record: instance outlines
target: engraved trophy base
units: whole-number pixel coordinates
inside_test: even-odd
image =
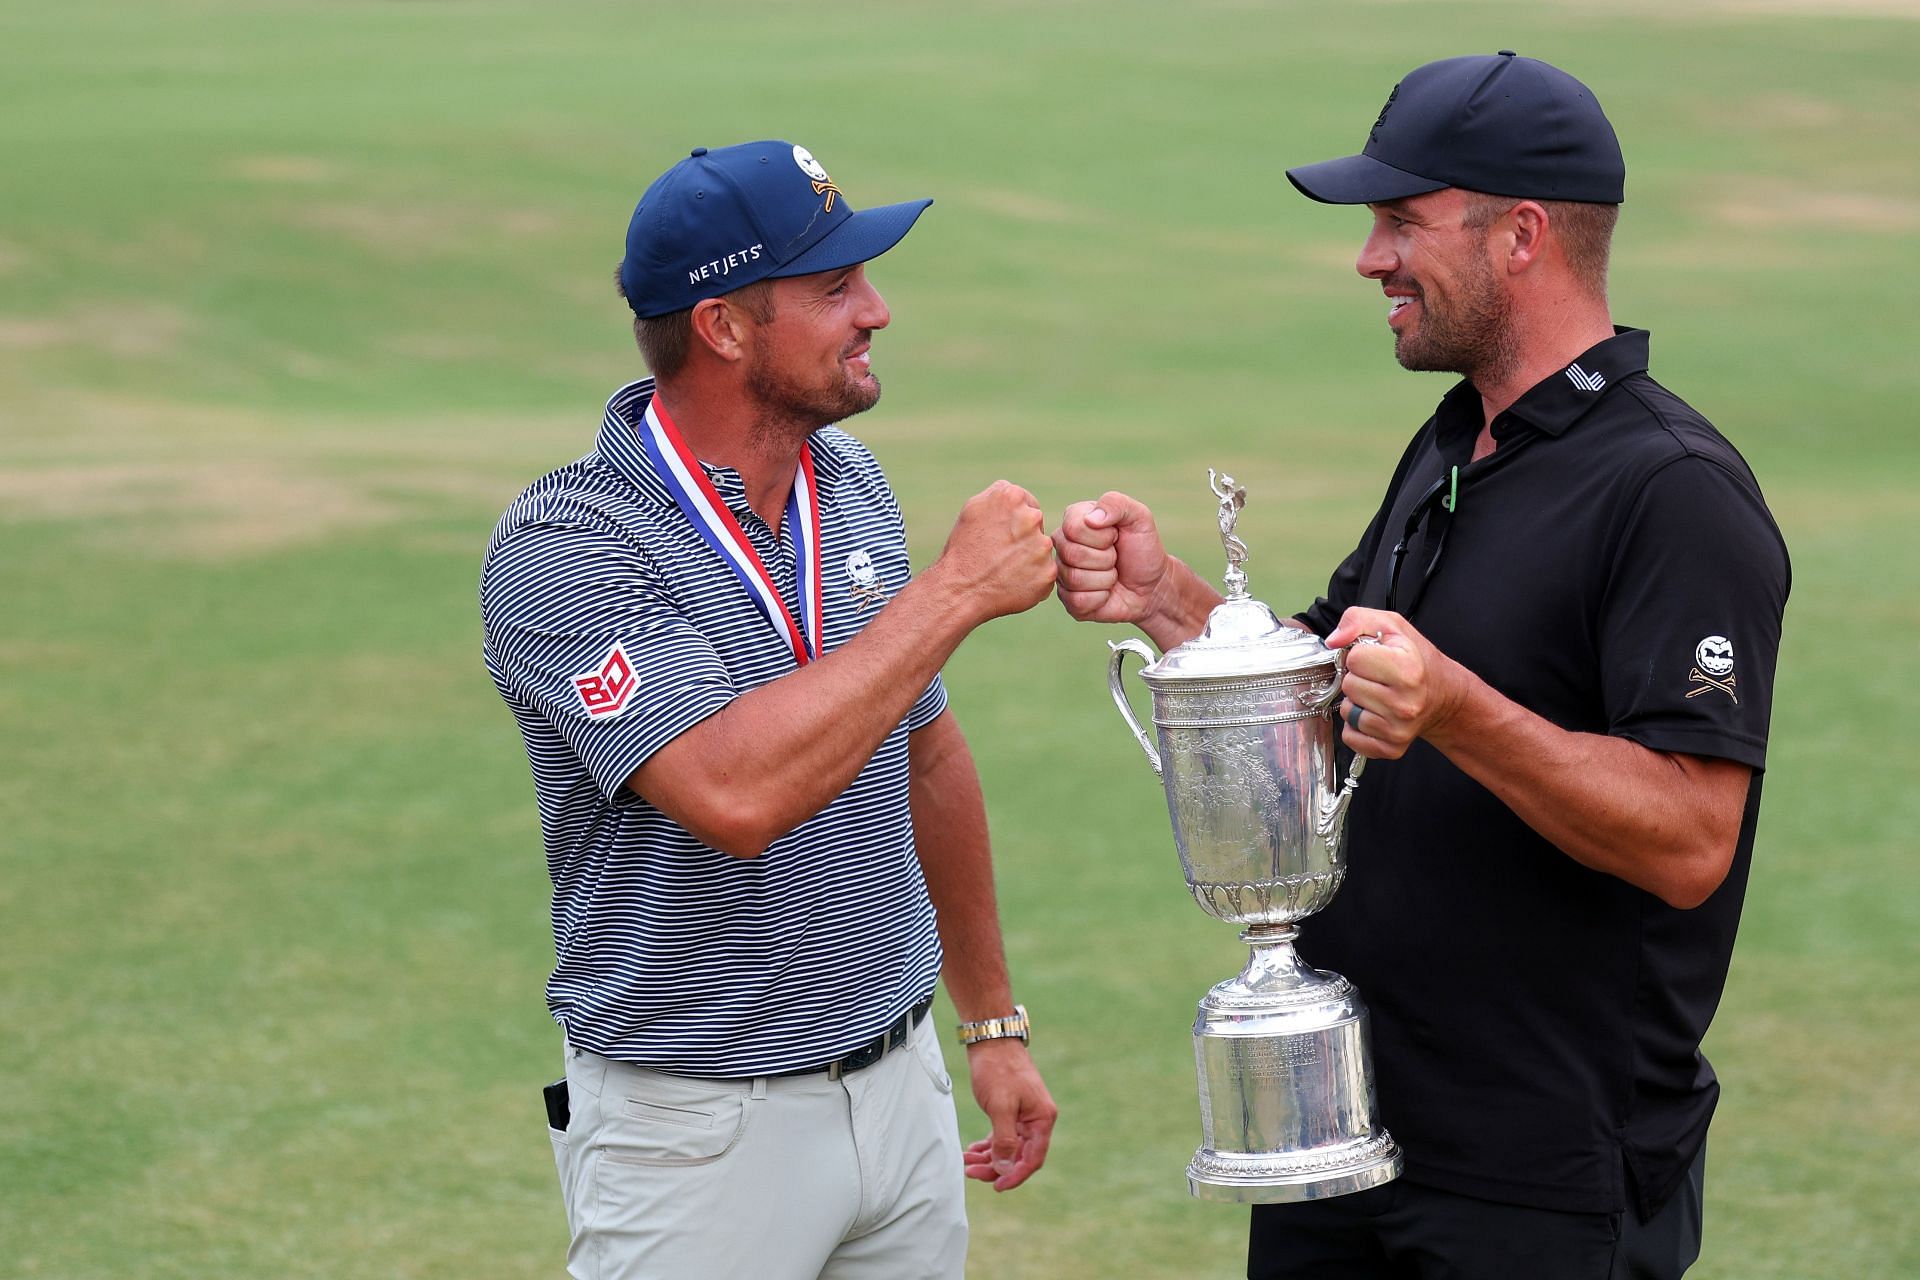
[[[1200,1199],[1245,1203],[1295,1202],[1348,1194],[1388,1182],[1402,1171],[1401,1150],[1376,1120],[1367,1011],[1354,986],[1341,976],[1306,967],[1294,951],[1295,928],[1287,925],[1252,925],[1241,936],[1253,950],[1242,974],[1216,985],[1200,1003],[1194,1027],[1204,1141],[1187,1169],[1190,1192]]]

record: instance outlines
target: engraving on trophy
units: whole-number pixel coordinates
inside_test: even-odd
[[[1243,1075],[1254,1077],[1278,1077],[1290,1075],[1295,1067],[1315,1065],[1321,1061],[1320,1047],[1316,1041],[1308,1038],[1270,1039],[1249,1040],[1235,1062]]]
[[[1163,758],[1175,775],[1189,781],[1175,796],[1175,822],[1190,851],[1206,862],[1213,850],[1242,850],[1271,867],[1269,816],[1280,812],[1285,798],[1257,739],[1183,731],[1169,734]],[[1253,875],[1244,873],[1234,879],[1251,880]]]

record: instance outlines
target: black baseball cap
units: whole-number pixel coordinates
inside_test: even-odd
[[[1369,204],[1455,187],[1510,197],[1615,204],[1624,202],[1625,166],[1615,133],[1593,94],[1579,80],[1547,63],[1502,50],[1499,54],[1456,57],[1428,63],[1408,73],[1392,91],[1360,154],[1289,169],[1286,175],[1304,195],[1326,204]]]
[[[621,287],[633,312],[643,318],[665,315],[763,280],[840,269],[876,258],[900,241],[932,200],[922,199],[855,211],[824,168],[806,148],[784,141],[766,140],[713,149],[698,147],[650,185],[631,215],[620,273]]]

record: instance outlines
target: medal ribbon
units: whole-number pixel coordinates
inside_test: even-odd
[[[795,552],[800,620],[795,623],[768,571],[657,397],[651,399],[638,432],[641,447],[678,505],[705,542],[727,563],[752,599],[790,648],[798,667],[820,655],[823,608],[818,497],[810,446],[802,444],[783,523]]]

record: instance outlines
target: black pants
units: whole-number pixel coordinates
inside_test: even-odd
[[[1299,1204],[1254,1206],[1248,1260],[1248,1280],[1678,1280],[1700,1254],[1705,1147],[1678,1188],[1654,1218],[1643,1221],[1632,1207],[1622,1213],[1565,1213],[1486,1201],[1399,1180],[1355,1194]]]

